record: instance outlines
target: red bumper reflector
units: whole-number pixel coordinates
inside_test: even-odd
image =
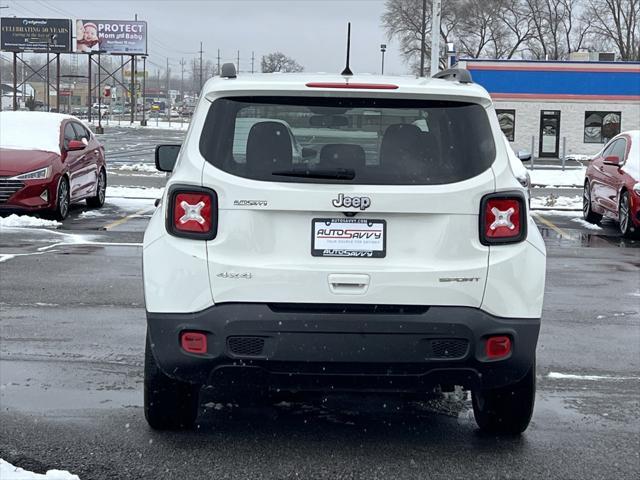
[[[330,82],[310,82],[305,85],[311,88],[324,88],[347,89],[371,89],[392,90],[399,89],[398,85],[390,84],[359,83],[352,83]]]
[[[205,334],[198,332],[192,332],[186,331],[181,333],[181,337],[180,337],[182,349],[189,353],[196,354],[203,354],[207,353],[207,339]]]
[[[510,338],[506,336],[495,336],[487,339],[486,344],[486,354],[489,359],[497,359],[502,358],[508,356],[511,352],[512,347]]]

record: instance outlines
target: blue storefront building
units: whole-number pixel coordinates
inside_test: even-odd
[[[514,148],[532,150],[537,157],[556,158],[575,155],[591,155],[598,152],[607,141],[621,131],[640,129],[640,62],[525,61],[464,59],[458,62],[458,67],[470,69],[474,81],[484,87],[492,96],[502,129]]]

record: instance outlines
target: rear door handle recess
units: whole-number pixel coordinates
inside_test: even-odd
[[[329,288],[332,293],[340,295],[361,295],[367,292],[369,286],[370,276],[366,274],[330,274],[328,277]]]

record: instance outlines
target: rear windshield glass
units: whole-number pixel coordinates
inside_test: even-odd
[[[327,183],[425,185],[452,183],[473,177],[489,168],[495,157],[495,147],[487,114],[483,107],[474,103],[360,98],[256,97],[234,97],[214,100],[210,108],[201,137],[200,148],[205,159],[217,168],[234,175],[263,181]]]

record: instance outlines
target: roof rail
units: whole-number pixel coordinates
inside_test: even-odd
[[[447,69],[436,73],[432,78],[437,78],[454,81],[458,81],[461,83],[474,83],[470,72],[467,69],[453,68],[451,69]]]
[[[224,63],[221,68],[221,71],[220,76],[224,78],[235,78],[237,77],[235,65],[232,63]]]

